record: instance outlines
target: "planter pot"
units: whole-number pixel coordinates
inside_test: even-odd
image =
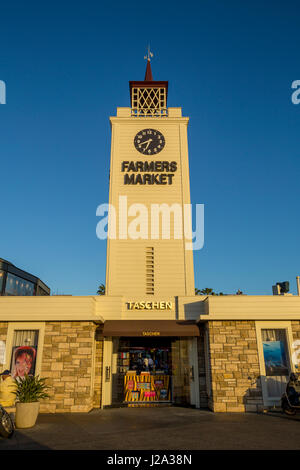
[[[36,422],[38,416],[40,404],[39,402],[22,403],[18,402],[16,404],[16,408],[15,423],[17,428],[29,428],[34,426]]]

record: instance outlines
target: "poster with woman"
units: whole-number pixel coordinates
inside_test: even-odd
[[[37,348],[34,346],[19,346],[13,348],[12,355],[11,373],[13,378],[19,377],[23,378],[26,375],[34,375],[35,371],[36,361],[36,356]]]

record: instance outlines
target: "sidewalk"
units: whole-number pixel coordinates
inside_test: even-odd
[[[17,449],[40,450],[46,449],[69,450],[139,450],[143,449],[156,450],[239,449],[300,449],[300,415],[290,418],[276,411],[265,414],[213,413],[209,411],[174,407],[166,408],[124,408],[96,410],[86,414],[40,414],[36,426],[26,430],[16,430],[11,440],[0,438],[0,450],[8,449],[13,450]]]

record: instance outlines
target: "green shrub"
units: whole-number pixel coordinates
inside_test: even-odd
[[[16,378],[15,381],[17,387],[15,391],[17,401],[24,403],[34,402],[38,401],[42,399],[49,398],[49,396],[46,392],[48,388],[45,382],[46,378],[41,378],[38,376],[25,375],[24,378]]]

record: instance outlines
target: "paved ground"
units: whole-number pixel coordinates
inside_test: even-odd
[[[277,412],[265,414],[214,414],[208,411],[174,407],[169,408],[113,409],[95,410],[87,414],[41,414],[35,427],[27,430],[16,430],[14,435],[10,440],[0,438],[0,450],[14,450],[18,449],[27,450],[43,449],[70,450],[80,449],[85,450],[148,450],[158,450],[235,449],[300,449],[300,415],[293,417],[287,417]]]

